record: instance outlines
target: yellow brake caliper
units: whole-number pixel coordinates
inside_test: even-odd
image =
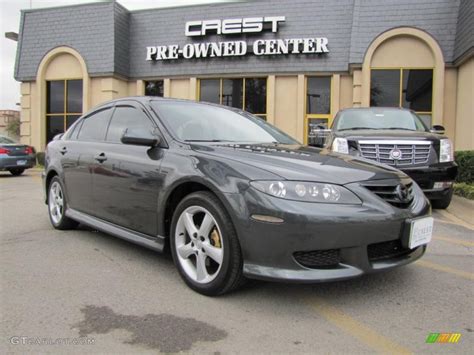
[[[210,238],[214,247],[218,248],[222,248],[220,236],[218,231],[215,227],[211,233]]]

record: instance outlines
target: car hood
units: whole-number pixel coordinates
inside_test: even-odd
[[[191,149],[204,154],[236,161],[270,172],[284,179],[321,182],[328,182],[342,185],[349,183],[374,179],[386,179],[407,177],[404,173],[390,167],[352,156],[335,153],[317,148],[299,145],[270,145],[264,144],[260,145],[230,144],[220,145],[192,145]]]
[[[334,134],[337,137],[342,137],[353,140],[365,139],[382,140],[427,140],[431,141],[438,140],[445,137],[435,133],[418,131],[398,130],[348,130],[346,131],[335,131]]]

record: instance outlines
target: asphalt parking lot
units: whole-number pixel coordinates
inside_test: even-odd
[[[474,275],[473,270],[474,222],[471,204],[456,203],[446,211],[434,212],[435,228],[433,239],[424,258],[414,264],[388,272],[343,282],[309,285],[296,285],[256,282],[235,293],[219,298],[207,298],[191,291],[181,280],[169,255],[161,255],[110,236],[86,228],[64,232],[54,230],[50,225],[42,196],[40,172],[28,171],[22,177],[13,177],[6,173],[0,173],[0,197],[1,353],[87,352],[130,353],[183,352],[226,353],[233,352],[256,353],[365,353],[369,352],[426,353],[470,353],[474,347],[473,295]],[[431,344],[425,343],[428,333],[461,333],[459,343]]]

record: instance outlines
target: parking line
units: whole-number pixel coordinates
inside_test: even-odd
[[[430,261],[423,260],[419,260],[414,264],[416,265],[432,269],[438,271],[440,271],[448,273],[453,274],[460,277],[471,280],[474,280],[474,274],[472,273],[467,272],[459,270],[446,266],[430,262]]]
[[[328,321],[349,334],[361,342],[377,352],[381,353],[400,354],[411,354],[412,351],[396,343],[379,333],[358,321],[321,299],[312,297],[307,303]]]
[[[454,238],[438,236],[434,236],[433,239],[438,240],[444,241],[455,244],[470,247],[474,247],[474,242],[472,242],[464,240]]]

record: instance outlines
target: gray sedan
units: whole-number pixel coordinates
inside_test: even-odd
[[[8,170],[12,175],[17,176],[22,174],[25,169],[33,167],[36,163],[36,155],[35,151],[33,147],[16,142],[12,139],[3,135],[0,135],[0,171]]]

